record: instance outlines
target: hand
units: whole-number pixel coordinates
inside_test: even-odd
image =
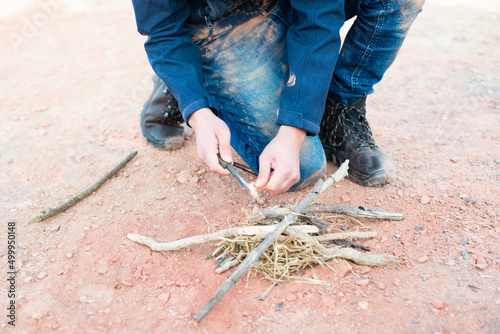
[[[300,180],[300,160],[299,156],[301,146],[306,136],[306,131],[298,128],[282,125],[276,136],[266,147],[259,158],[259,175],[254,185],[260,190],[264,188],[273,194],[277,195],[286,191]]]
[[[198,158],[210,168],[212,172],[222,175],[227,175],[231,173],[228,170],[223,168],[219,163],[217,153],[220,153],[222,159],[227,162],[232,162],[232,154],[230,144],[230,131],[225,122],[220,119],[208,108],[202,108],[193,113],[188,120],[189,125],[193,128],[196,134],[197,152]]]

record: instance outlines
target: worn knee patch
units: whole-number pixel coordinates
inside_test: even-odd
[[[314,183],[322,177],[325,173],[327,164],[325,154],[319,139],[317,135],[313,137],[307,137],[301,149],[300,156],[301,164],[300,169],[301,177],[298,183],[293,186],[290,190],[291,191],[299,190],[306,186]]]

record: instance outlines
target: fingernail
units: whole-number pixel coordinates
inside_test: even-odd
[[[232,157],[229,155],[226,155],[222,156],[222,158],[224,161],[229,163],[232,162]]]

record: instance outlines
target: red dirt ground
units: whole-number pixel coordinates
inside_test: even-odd
[[[187,324],[229,274],[215,275],[213,260],[203,260],[213,247],[207,244],[163,255],[126,239],[127,233],[139,233],[163,242],[239,225],[254,204],[233,178],[211,174],[197,159],[193,137],[179,152],[163,152],[148,145],[139,131],[139,112],[151,89],[151,74],[142,45],[145,39],[137,33],[130,1],[64,0],[52,2],[18,1],[18,12],[4,4],[0,19],[2,60],[0,64],[0,194],[1,210],[0,267],[3,279],[0,285],[1,332],[49,333],[322,333],[500,333],[500,249],[499,245],[500,189],[500,6],[496,0],[428,1],[410,33],[397,60],[368,101],[368,117],[378,143],[394,158],[400,173],[395,183],[379,188],[366,188],[345,180],[322,194],[318,202],[383,207],[388,211],[401,211],[407,218],[402,222],[360,220],[371,230],[379,231],[379,237],[366,243],[377,253],[395,254],[402,261],[396,266],[369,269],[352,264],[352,273],[344,261],[331,261],[336,272],[320,267],[305,271],[305,276],[327,281],[326,286],[285,282],[272,289],[265,302],[255,298],[269,287],[269,282],[259,277],[241,279],[197,328]],[[31,226],[26,223],[46,208],[56,206],[92,184],[133,150],[139,150],[137,157],[121,172],[90,197],[63,214]],[[8,325],[7,246],[7,222],[16,222],[17,260],[16,328]],[[276,196],[265,193],[263,207],[298,201],[308,190]],[[180,184],[177,173],[185,171],[191,181]],[[338,166],[329,164],[329,174]],[[345,223],[353,230],[358,225]]]

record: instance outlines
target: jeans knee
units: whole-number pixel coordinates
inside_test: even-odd
[[[305,187],[318,181],[325,173],[327,164],[325,155],[322,147],[318,140],[311,140],[311,143],[304,143],[301,152],[301,163],[300,170],[301,176],[299,182],[293,186],[290,190],[291,191],[299,190]]]
[[[407,0],[405,4],[400,8],[400,11],[403,17],[410,18],[411,18],[411,22],[422,10],[423,6],[425,2],[425,0]]]

